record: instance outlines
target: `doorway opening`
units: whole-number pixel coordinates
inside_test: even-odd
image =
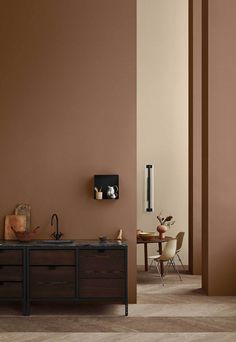
[[[147,243],[141,242],[137,243],[138,291],[138,301],[144,302],[149,295],[149,291],[155,294],[156,299],[159,303],[164,292],[178,295],[183,289],[182,284],[188,285],[188,292],[190,288],[194,293],[198,293],[201,286],[201,275],[189,275],[192,267],[191,239],[193,239],[189,226],[191,212],[190,207],[190,171],[191,155],[189,151],[191,135],[190,126],[190,85],[191,69],[189,52],[191,47],[191,39],[189,39],[191,32],[191,1],[185,0],[177,1],[150,0],[152,1],[138,0],[137,5],[137,155],[137,228],[141,231],[155,233],[158,225],[157,214],[165,217],[169,215],[173,216],[174,224],[169,227],[166,235],[175,238],[181,231],[184,235],[183,243],[179,254],[185,268],[185,272],[177,258],[177,269],[183,272],[183,282],[179,282],[178,274],[170,271],[166,280],[168,288],[163,289],[161,279],[157,280],[157,269],[147,271],[147,258],[158,253],[158,245],[154,240]],[[154,166],[154,200],[153,209],[150,213],[145,210],[145,174],[144,169],[147,164]]]

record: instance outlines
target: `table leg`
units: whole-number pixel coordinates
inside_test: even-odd
[[[147,243],[144,243],[144,254],[145,268],[146,273],[148,270],[148,252]]]
[[[162,276],[164,276],[164,262],[162,261],[160,261],[160,271]],[[158,243],[159,247],[159,253],[161,256],[162,252],[162,243],[160,242]]]

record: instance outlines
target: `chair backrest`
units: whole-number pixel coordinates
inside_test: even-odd
[[[177,241],[177,249],[175,250],[179,251],[180,250],[182,246],[183,240],[185,233],[183,232],[179,232],[176,237]]]
[[[172,239],[168,241],[164,249],[162,254],[161,255],[160,260],[165,261],[172,259],[175,256],[177,244],[177,240],[176,239]]]

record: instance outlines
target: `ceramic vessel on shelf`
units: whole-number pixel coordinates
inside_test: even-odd
[[[165,234],[168,228],[166,227],[168,226],[163,225],[159,225],[157,226],[157,230],[159,233],[159,239],[164,240],[165,238]]]
[[[116,186],[108,186],[107,195],[107,197],[111,199],[115,199],[118,195],[118,186],[114,185]]]
[[[96,199],[98,200],[102,200],[103,198],[103,192],[99,191],[97,191],[96,194]]]

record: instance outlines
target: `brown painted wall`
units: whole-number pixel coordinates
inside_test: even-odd
[[[206,190],[206,195],[208,189],[208,211],[207,224],[208,238],[203,246],[208,251],[208,268],[206,264],[207,275],[208,279],[205,282],[205,288],[209,295],[236,295],[236,270],[235,266],[236,250],[235,246],[236,236],[235,230],[236,214],[235,206],[236,200],[236,158],[235,154],[236,140],[235,128],[236,126],[236,117],[235,113],[236,107],[235,88],[236,90],[236,48],[235,44],[236,26],[235,16],[236,10],[236,4],[235,0],[209,0],[208,24],[209,28],[208,41],[209,45],[208,52],[208,106],[205,105],[203,115],[208,113],[208,140],[203,142],[208,149],[208,186]]]
[[[202,0],[202,288],[208,293],[208,270],[209,266],[208,259],[208,177],[208,113],[208,0],[206,1]]]
[[[55,212],[59,215],[61,231],[65,233],[64,238],[96,238],[102,234],[111,238],[115,236],[119,228],[123,228],[125,237],[129,243],[129,286],[130,302],[136,302],[136,246],[135,242],[136,220],[136,0],[130,0],[20,0],[2,0],[0,4],[0,40],[1,44],[0,65],[1,70],[0,91],[0,140],[1,170],[0,187],[1,191],[0,208],[1,223],[6,214],[12,213],[16,203],[23,202],[32,204],[32,224],[42,226],[38,238],[49,238],[50,215]],[[108,201],[98,202],[93,199],[93,187],[92,178],[95,173],[116,173],[120,175],[120,199],[116,201]]]

